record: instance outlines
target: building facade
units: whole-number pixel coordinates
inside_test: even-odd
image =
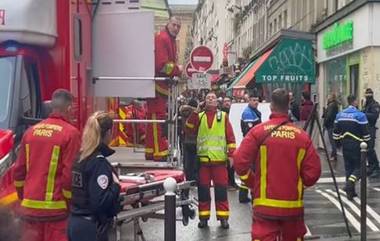
[[[371,87],[375,93],[375,97],[380,97],[380,33],[377,29],[377,24],[380,20],[380,1],[373,1],[357,0],[352,4],[348,5],[337,12],[326,21],[316,27],[317,37],[317,61],[319,65],[319,92],[321,96],[325,97],[329,94],[336,93],[345,106],[345,99],[349,94],[353,94],[362,99],[364,98],[364,90]],[[326,103],[326,98],[323,98],[323,102]]]

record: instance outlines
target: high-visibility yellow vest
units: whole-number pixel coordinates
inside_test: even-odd
[[[201,112],[199,115],[200,122],[198,130],[197,141],[197,154],[199,157],[201,162],[224,162],[228,159],[227,152],[227,143],[225,133],[226,128],[225,123],[226,113],[220,111],[221,117],[218,121],[217,115],[219,114],[217,112],[215,116],[211,128],[208,127],[208,123],[207,116],[205,112]]]

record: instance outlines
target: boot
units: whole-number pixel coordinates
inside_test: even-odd
[[[229,229],[229,224],[227,219],[220,219],[221,227],[224,229]]]
[[[356,192],[355,191],[355,182],[348,180],[346,184],[345,190],[347,195],[347,199],[351,201],[352,201],[355,196]]]
[[[248,203],[252,200],[248,197],[248,189],[240,188],[239,191],[239,202],[242,203]]]
[[[200,219],[199,223],[198,224],[198,228],[202,229],[208,227],[208,220],[206,219]]]

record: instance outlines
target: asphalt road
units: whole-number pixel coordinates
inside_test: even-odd
[[[328,167],[323,160],[323,170],[322,177],[315,187],[310,188],[305,191],[305,220],[308,230],[305,240],[353,241],[360,240],[359,232],[360,230],[360,197],[356,198],[353,202],[348,201],[345,194],[342,189],[344,185],[343,161],[340,157],[336,166],[334,165],[343,202],[345,207],[350,229],[354,237],[349,240],[335,190]],[[230,219],[230,230],[224,230],[219,227],[219,223],[214,216],[210,220],[208,229],[201,230],[197,228],[198,219],[190,220],[189,226],[183,226],[182,222],[178,221],[176,226],[177,241],[204,241],[208,240],[223,241],[247,241],[251,240],[250,236],[251,224],[251,216],[252,212],[249,204],[240,204],[238,201],[238,190],[230,189],[228,194],[229,198],[231,214]],[[367,225],[368,240],[380,240],[380,180],[373,180],[369,179],[367,192],[368,198],[368,205],[367,210],[368,214]],[[163,220],[150,219],[146,222],[141,222],[141,226],[144,236],[147,241],[155,241],[164,240],[164,224]],[[132,223],[122,225],[121,241],[132,241],[134,240]],[[181,214],[180,209],[177,209],[178,219],[180,219]],[[356,188],[358,193],[360,189],[358,184]],[[192,192],[196,197],[196,191]]]

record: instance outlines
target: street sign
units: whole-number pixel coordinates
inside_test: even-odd
[[[194,69],[190,62],[186,65],[185,70],[186,75],[188,78],[192,78],[192,74],[198,72],[195,68]]]
[[[187,85],[188,89],[210,89],[211,87],[211,75],[207,73],[193,73],[192,76],[192,78],[188,79]]]
[[[213,55],[212,51],[207,47],[205,46],[198,46],[192,50],[190,58],[191,63],[194,68],[199,71],[206,71],[212,66],[214,58]]]

